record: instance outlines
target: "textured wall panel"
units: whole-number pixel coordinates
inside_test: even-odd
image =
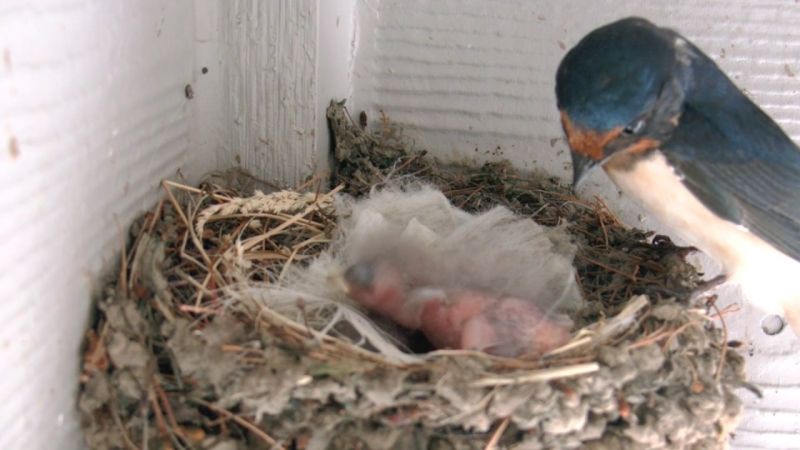
[[[566,178],[570,176],[569,154],[562,136],[555,104],[554,81],[556,67],[567,50],[593,28],[628,15],[639,15],[679,30],[713,57],[732,79],[781,124],[797,141],[800,137],[800,6],[795,0],[727,0],[652,2],[625,0],[520,1],[510,0],[439,0],[360,0],[358,6],[358,48],[354,77],[355,110],[364,109],[374,118],[379,108],[404,125],[407,134],[441,158],[482,161],[506,158],[523,169],[542,169]],[[799,448],[800,426],[800,342],[787,331],[775,337],[765,336],[760,327],[761,313],[745,305],[743,313],[728,320],[734,336],[750,343],[749,368],[752,379],[766,391],[762,401],[742,392],[749,409],[733,443],[740,448]],[[663,231],[663,227],[622,197],[599,170],[589,179],[587,195],[598,192],[605,197],[626,222]],[[742,297],[734,286],[721,289],[721,300],[735,303]],[[701,260],[711,274],[714,264]]]
[[[353,66],[357,47],[356,24],[357,0],[324,0],[319,3],[318,18],[318,27],[317,90],[316,146],[315,153],[316,167],[322,172],[328,170],[332,161],[330,153],[330,139],[325,111],[332,99],[346,99],[350,105],[354,88],[353,78]]]
[[[220,53],[223,63],[224,71],[222,83],[225,109],[223,131],[227,136],[218,155],[219,166],[241,165],[257,175],[292,185],[314,171],[314,154],[316,120],[317,0],[277,0],[273,1],[233,0],[219,2],[221,43]]]
[[[79,364],[79,349],[88,316],[90,294],[99,273],[109,268],[120,245],[120,233],[136,215],[155,202],[160,178],[173,177],[187,159],[190,108],[183,87],[191,81],[193,57],[193,1],[24,1],[6,0],[0,3],[0,231],[0,398],[0,448],[33,450],[82,448],[74,410]]]
[[[793,1],[714,0],[699,2],[685,0],[669,2],[609,1],[578,1],[560,2],[499,0],[483,1],[366,0],[359,3],[360,25],[359,53],[356,68],[356,105],[374,113],[380,107],[441,155],[487,159],[504,156],[523,168],[541,168],[566,176],[567,157],[555,108],[554,73],[562,55],[586,33],[597,26],[628,15],[640,15],[680,30],[718,61],[721,66],[794,137],[800,137],[800,27],[800,6]]]

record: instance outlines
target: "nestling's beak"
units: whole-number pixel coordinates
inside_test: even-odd
[[[338,270],[334,272],[329,274],[327,278],[328,283],[334,288],[345,294],[349,296],[352,292],[352,288],[347,281],[344,276],[345,275]]]
[[[573,181],[572,190],[575,192],[591,171],[598,165],[598,161],[573,151],[571,152],[573,171]]]

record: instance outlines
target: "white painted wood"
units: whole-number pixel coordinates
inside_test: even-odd
[[[272,1],[222,0],[218,3],[220,19],[220,50],[222,69],[222,104],[218,106],[223,109],[222,144],[217,155],[217,165],[221,168],[239,164],[257,175],[288,185],[299,183],[306,176],[317,169],[314,150],[317,121],[316,72],[317,52],[317,0],[276,0]]]
[[[74,411],[79,365],[79,347],[87,324],[91,293],[100,275],[112,267],[123,231],[134,217],[154,203],[161,178],[173,178],[191,156],[188,149],[191,107],[183,88],[193,80],[193,5],[190,0],[129,2],[120,0],[21,1],[7,0],[0,3],[0,231],[0,422],[0,449],[79,449],[82,444]],[[208,159],[184,174],[194,177],[210,166]]]
[[[331,162],[330,155],[330,139],[325,112],[331,100],[347,100],[347,104],[351,104],[354,87],[353,70],[358,45],[357,28],[357,0],[319,0],[319,27],[317,73],[317,93],[316,146],[314,159],[317,171],[322,175],[329,172]]]

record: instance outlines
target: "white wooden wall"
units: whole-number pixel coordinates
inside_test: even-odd
[[[79,347],[89,314],[90,295],[103,268],[109,266],[120,246],[120,234],[133,217],[154,202],[159,178],[174,177],[180,168],[188,175],[207,169],[208,163],[189,164],[192,105],[184,96],[184,89],[198,74],[194,67],[193,2],[185,0],[167,2],[107,0],[38,1],[3,0],[0,6],[0,240],[0,449],[70,449],[82,446],[74,410],[79,362]]]

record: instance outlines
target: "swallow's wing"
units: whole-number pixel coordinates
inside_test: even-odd
[[[800,260],[800,151],[774,122],[740,93],[741,99],[736,104],[736,111],[726,109],[730,104],[712,108],[688,103],[672,138],[661,148],[668,160],[678,170],[684,184],[711,210],[725,219],[741,225],[795,259]]]

